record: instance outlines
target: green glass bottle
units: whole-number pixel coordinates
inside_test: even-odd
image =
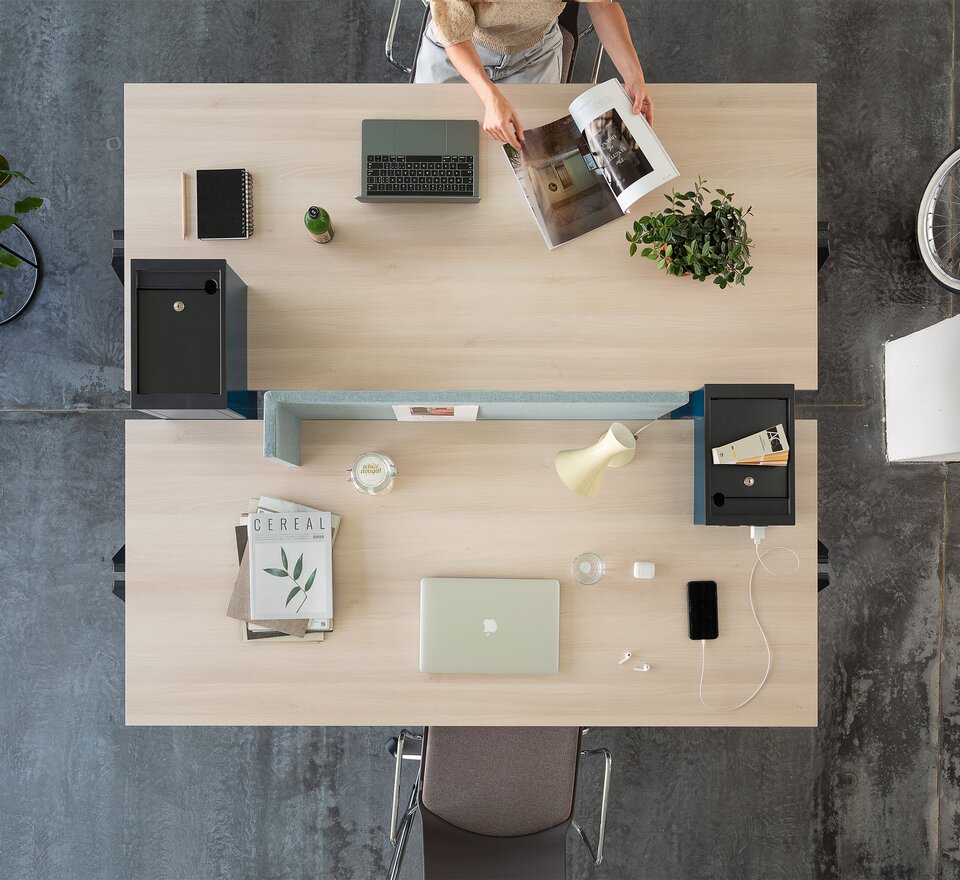
[[[310,206],[304,217],[304,223],[309,233],[314,240],[319,243],[326,243],[331,241],[334,235],[334,228],[327,210],[314,206]]]

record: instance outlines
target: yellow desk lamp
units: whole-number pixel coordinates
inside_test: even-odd
[[[591,498],[597,495],[602,478],[607,468],[621,468],[630,463],[636,455],[636,435],[653,423],[652,421],[635,433],[622,423],[614,423],[592,446],[559,452],[555,459],[555,467],[560,478],[569,489],[579,496]]]

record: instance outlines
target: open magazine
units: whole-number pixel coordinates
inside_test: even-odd
[[[507,143],[504,149],[547,245],[552,249],[622,216],[635,201],[678,175],[678,171],[650,126],[641,115],[634,115],[631,100],[617,80],[612,79],[584,92],[569,105],[570,115],[540,127],[524,131],[523,147],[519,152]]]

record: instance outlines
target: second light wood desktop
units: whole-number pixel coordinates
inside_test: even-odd
[[[591,443],[608,425],[594,422],[481,422],[453,424],[311,421],[303,425],[303,467],[293,470],[262,459],[260,422],[126,422],[126,721],[130,724],[394,725],[402,724],[808,726],[817,724],[816,424],[796,423],[797,526],[769,529],[764,547],[784,544],[800,554],[801,569],[791,578],[757,574],[755,603],[775,653],[771,678],[756,700],[737,712],[723,711],[748,696],[763,675],[767,655],[749,609],[746,583],[756,555],[747,530],[692,525],[692,422],[661,420],[640,435],[635,462],[606,476],[599,496],[589,501],[570,494],[553,471],[554,452]],[[238,567],[233,526],[250,497],[262,493],[332,510],[344,516],[334,553],[335,631],[321,644],[242,643],[238,623],[224,615]],[[557,577],[561,583],[560,674],[553,676],[426,675],[418,671],[419,585],[423,576]],[[686,582],[705,579],[718,581],[720,638],[707,646],[706,709],[699,702],[700,645],[687,635]],[[359,495],[344,474],[359,452],[370,448],[389,453],[400,469],[395,492],[378,498]],[[595,586],[576,585],[569,566],[575,554],[597,552],[607,563],[606,576]],[[634,580],[630,571],[635,559],[655,562],[655,580]],[[774,570],[793,567],[790,556],[773,554],[767,560]],[[617,664],[624,651],[633,651],[633,663]],[[652,667],[646,674],[630,668],[645,663]]]

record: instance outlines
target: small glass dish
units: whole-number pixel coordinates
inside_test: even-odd
[[[605,564],[599,556],[593,553],[582,553],[572,561],[572,570],[576,581],[583,585],[592,585],[600,581],[605,572]]]
[[[346,472],[348,480],[354,485],[358,492],[371,495],[380,495],[388,493],[393,489],[397,468],[389,457],[381,453],[369,452],[359,455],[352,468]]]

